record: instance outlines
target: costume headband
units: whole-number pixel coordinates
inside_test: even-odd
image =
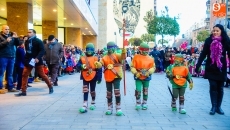
[[[184,61],[184,58],[180,57],[175,57],[174,61],[175,60],[180,61]]]
[[[111,45],[107,46],[107,50],[108,49],[116,48],[116,45]]]
[[[144,48],[140,47],[139,50],[142,51],[149,51],[149,48]]]
[[[94,51],[94,48],[88,47],[87,46],[86,51]]]

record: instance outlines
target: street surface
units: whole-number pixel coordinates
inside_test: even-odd
[[[108,130],[126,130],[131,129],[164,130],[230,130],[230,88],[224,88],[224,96],[222,108],[226,115],[220,115],[216,113],[214,116],[209,115],[209,111],[211,107],[209,92],[209,86],[208,81],[202,78],[193,78],[194,82],[194,87],[192,91],[187,88],[185,96],[185,108],[188,113],[184,115],[171,111],[171,97],[167,87],[167,80],[165,78],[165,74],[160,74],[158,73],[153,75],[149,90],[148,110],[143,110],[135,111],[135,98],[134,96],[135,84],[133,76],[130,72],[126,72],[126,81],[127,93],[124,97],[123,90],[123,80],[121,83],[122,92],[121,107],[124,113],[124,116],[117,117],[114,112],[111,116],[104,115],[107,108],[106,97],[106,88],[104,80],[96,88],[96,108],[93,112],[89,109],[87,113],[81,114],[78,111],[83,104],[82,81],[79,80],[80,74],[76,73],[73,75],[67,75],[59,78],[59,86],[54,87],[54,93],[50,95],[44,82],[32,83],[33,88],[28,88],[27,96],[23,97],[15,97],[14,93],[0,94],[0,130],[97,130],[101,129]],[[91,100],[90,95],[89,97],[89,103]],[[178,105],[178,99],[177,101],[177,107]]]

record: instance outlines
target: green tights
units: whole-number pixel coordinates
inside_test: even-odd
[[[149,81],[141,80],[137,79],[135,82],[136,86],[136,90],[135,95],[137,100],[141,98],[141,97],[142,85],[143,87],[143,100],[146,100],[147,102],[148,97],[148,93]]]

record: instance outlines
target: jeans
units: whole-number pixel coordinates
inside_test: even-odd
[[[6,76],[8,86],[8,90],[12,90],[14,86],[13,85],[13,72],[15,60],[15,58],[4,58],[0,57],[0,89],[4,88],[3,87],[3,82],[4,72],[7,71],[7,76],[6,74],[7,78]]]

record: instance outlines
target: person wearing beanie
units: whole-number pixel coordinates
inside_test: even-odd
[[[48,39],[48,43],[44,45],[45,47],[45,51],[44,60],[45,60],[47,65],[50,72],[51,77],[51,81],[53,85],[54,86],[58,86],[58,71],[60,64],[62,56],[63,58],[64,53],[63,46],[59,43],[57,42],[55,37],[53,36],[55,35],[49,35]]]
[[[191,75],[190,75],[188,67],[183,64],[184,60],[184,58],[182,54],[176,54],[175,56],[175,60],[173,65],[168,66],[166,70],[166,75],[172,85],[172,101],[171,103],[172,111],[177,111],[176,101],[179,95],[179,113],[184,114],[186,114],[186,110],[184,108],[184,102],[185,98],[184,97],[185,91],[187,87],[187,80],[189,83],[189,87],[191,91],[193,87],[193,83]]]
[[[148,55],[149,51],[149,47],[148,44],[145,43],[141,43],[140,48],[139,46],[140,54],[138,54],[134,55],[131,65],[131,71],[134,75],[134,78],[136,86],[135,94],[136,100],[136,110],[140,110],[141,109],[145,110],[148,108],[147,101],[148,97],[148,93],[149,83],[151,79],[151,76],[154,72],[156,68],[155,67],[154,59],[150,56]],[[141,104],[141,101],[141,91],[143,91],[143,100]]]
[[[101,83],[102,75],[102,66],[99,62],[99,60],[97,56],[94,56],[95,51],[94,44],[92,43],[88,43],[86,46],[86,52],[85,56],[81,56],[81,57],[77,64],[77,67],[80,71],[81,69],[81,74],[80,79],[83,80],[83,88],[82,86],[83,92],[83,105],[79,110],[80,113],[86,113],[88,108],[88,99],[89,89],[90,91],[91,97],[92,99],[90,107],[90,110],[94,110],[96,106],[95,105],[96,91],[95,93],[96,84],[100,84]]]

